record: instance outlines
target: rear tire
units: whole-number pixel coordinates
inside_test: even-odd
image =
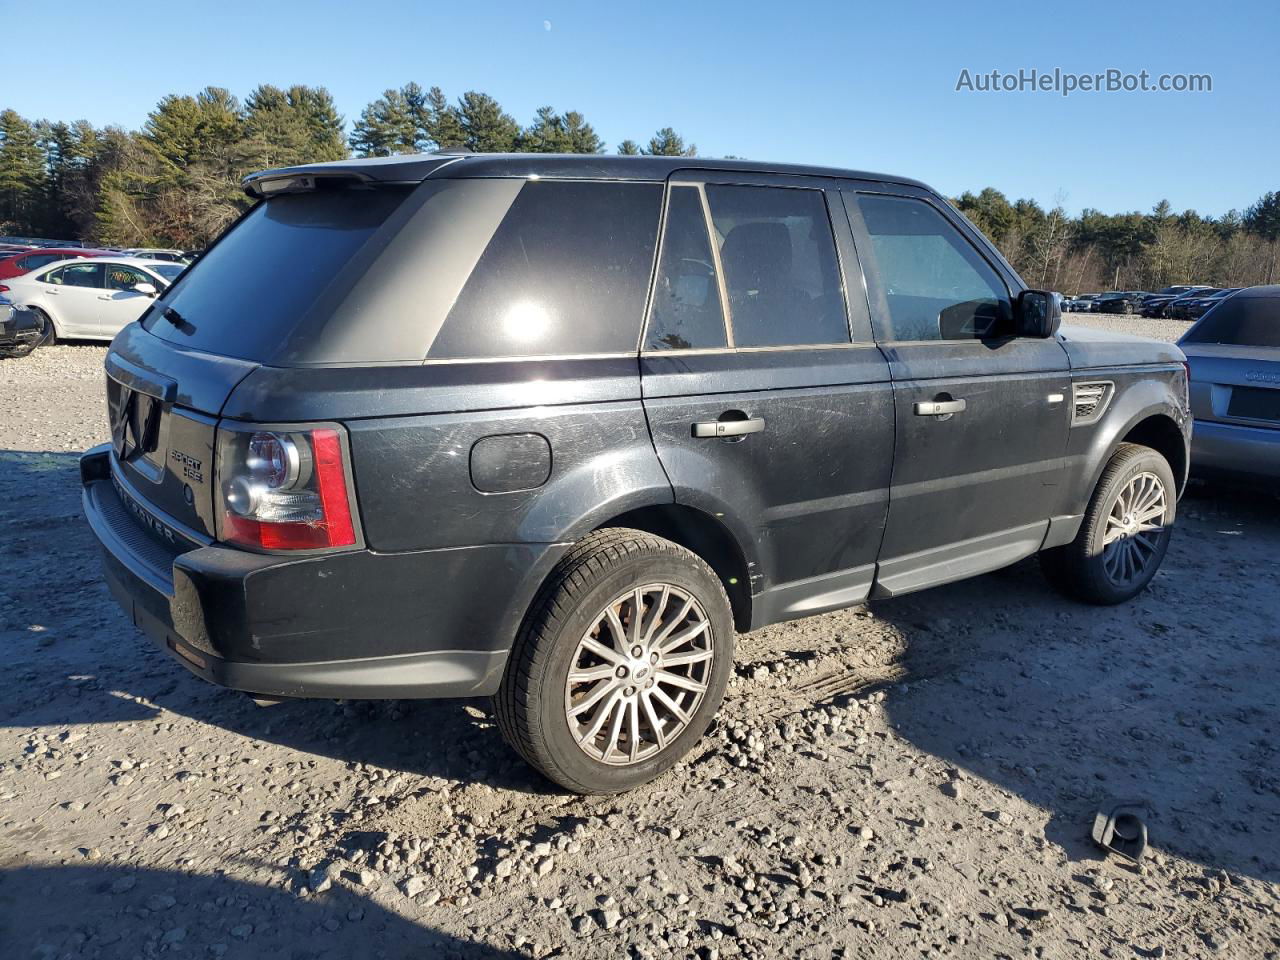
[[[729,600],[717,575],[700,557],[670,541],[636,530],[616,528],[597,531],[573,547],[559,563],[531,606],[512,650],[500,688],[493,700],[496,721],[507,742],[550,781],[581,794],[614,794],[648,782],[670,768],[700,739],[719,707],[732,666],[734,633]]]
[[[1040,553],[1041,566],[1050,583],[1076,599],[1097,605],[1111,605],[1125,602],[1144,590],[1160,567],[1168,548],[1176,513],[1176,482],[1168,462],[1155,449],[1123,442],[1109,461],[1094,491],[1077,536],[1070,544]]]

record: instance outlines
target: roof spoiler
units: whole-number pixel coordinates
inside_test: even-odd
[[[251,173],[242,180],[242,189],[252,198],[262,198],[287,193],[309,192],[316,190],[321,182],[334,183],[344,181],[349,185],[357,184],[380,185],[420,183],[440,168],[461,159],[463,155],[428,154],[424,155],[400,155],[300,165]]]

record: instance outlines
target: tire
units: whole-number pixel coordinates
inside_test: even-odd
[[[1098,605],[1112,605],[1125,602],[1144,590],[1160,567],[1166,553],[1176,515],[1176,482],[1168,462],[1155,449],[1123,442],[1109,461],[1094,491],[1077,537],[1069,544],[1042,552],[1040,558],[1046,577],[1056,587],[1075,599]],[[1143,512],[1154,529],[1142,529]],[[1116,542],[1108,546],[1105,539],[1111,534]],[[1159,515],[1149,517],[1159,507]]]
[[[42,337],[36,341],[36,345],[49,346],[57,345],[58,340],[55,325],[51,318],[46,312],[39,308],[34,306],[29,308],[40,319],[42,330]]]
[[[518,635],[493,704],[496,721],[505,739],[522,757],[560,787],[581,794],[616,794],[650,781],[674,765],[700,739],[720,705],[733,663],[734,629],[728,597],[717,574],[696,554],[665,539],[633,529],[613,528],[595,532],[574,546],[557,566],[533,602]],[[638,633],[632,633],[638,593],[641,612]],[[607,658],[586,645],[590,639],[612,655]],[[580,679],[570,684],[571,667]],[[683,683],[662,679],[674,675]]]

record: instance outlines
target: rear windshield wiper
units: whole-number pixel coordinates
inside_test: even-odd
[[[186,322],[184,317],[178,311],[172,307],[166,307],[162,315],[166,320],[176,327],[180,327]]]

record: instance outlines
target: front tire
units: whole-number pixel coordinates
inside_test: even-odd
[[[595,532],[573,547],[559,564],[535,600],[517,638],[493,706],[497,724],[510,745],[552,782],[581,794],[614,794],[650,781],[674,765],[700,739],[720,705],[732,666],[734,633],[728,597],[716,573],[693,552],[652,534],[616,527]]]
[[[1104,470],[1091,499],[1078,534],[1070,544],[1045,551],[1040,555],[1043,570],[1052,584],[1078,600],[1099,605],[1112,605],[1127,601],[1145,589],[1158,570],[1167,551],[1176,514],[1176,482],[1168,462],[1157,451],[1141,445],[1125,443],[1118,448]]]

